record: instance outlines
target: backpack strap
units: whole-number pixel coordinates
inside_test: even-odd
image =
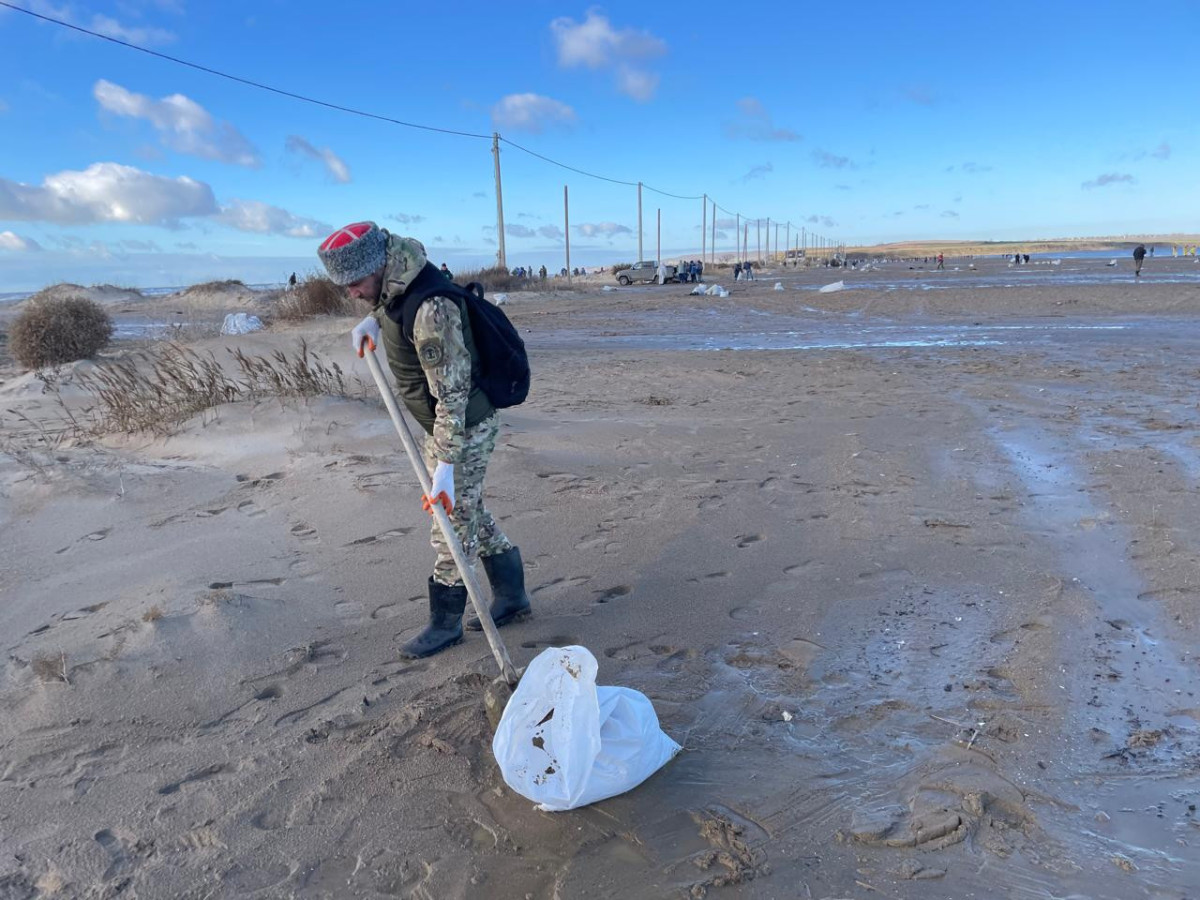
[[[430,296],[443,296],[462,301],[463,315],[467,314],[466,303],[477,296],[482,299],[484,289],[475,282],[466,288],[446,279],[438,268],[427,262],[425,266],[402,296],[387,307],[386,314],[400,325],[403,338],[413,343],[413,332],[416,316],[421,306]]]

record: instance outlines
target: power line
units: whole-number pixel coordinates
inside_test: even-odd
[[[93,37],[170,62],[267,92],[325,108],[404,127],[439,133],[485,140],[494,136],[415,123],[354,108],[328,102],[242,77],[163,53],[18,6],[7,0],[0,0],[0,6],[61,27]],[[584,170],[548,157],[496,134],[505,144],[543,161],[584,176],[619,185],[635,187],[640,183],[613,178]],[[657,188],[643,182],[641,186],[654,193],[680,200],[703,199],[705,195],[680,195]],[[713,208],[729,215],[741,215],[718,206],[713,199]]]
[[[278,88],[165,54],[48,16],[25,9],[5,0],[0,0],[1,6],[62,27],[94,37],[174,63],[262,90],[323,107],[401,126],[434,132],[481,139],[490,139],[492,135],[480,134],[414,123],[320,100]]]

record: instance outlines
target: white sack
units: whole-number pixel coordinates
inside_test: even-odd
[[[596,687],[597,662],[585,647],[547,648],[530,663],[506,707],[491,745],[504,779],[511,789],[538,804],[543,811],[565,811],[630,791],[668,762],[682,748],[662,731],[650,700],[638,691],[621,687]]]
[[[263,324],[258,317],[244,313],[226,314],[221,329],[221,334],[232,335],[239,335],[249,333],[263,328]]]
[[[697,283],[689,293],[691,295],[702,295],[707,293],[707,286],[703,283]]]
[[[506,293],[495,293],[492,298],[493,303],[498,306],[504,305],[508,302],[508,297]]]
[[[776,282],[773,288],[774,291],[784,291],[785,289],[781,282]]]
[[[840,291],[845,289],[845,285],[844,281],[838,281],[819,288],[819,292],[823,293]]]

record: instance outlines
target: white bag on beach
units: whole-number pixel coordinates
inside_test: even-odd
[[[844,281],[838,281],[833,283],[825,285],[818,289],[818,292],[824,293],[841,291],[845,289],[845,285]]]
[[[221,334],[232,335],[246,334],[263,328],[263,324],[258,317],[244,313],[232,313],[225,316],[221,329]]]
[[[661,730],[653,706],[646,696],[629,688],[596,685],[597,661],[585,647],[547,648],[530,663],[506,707],[493,740],[493,751],[505,781],[513,790],[536,803],[545,811],[566,811],[632,790],[670,760],[682,748]]]

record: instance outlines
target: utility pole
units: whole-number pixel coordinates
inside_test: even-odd
[[[787,256],[787,251],[791,248],[790,229],[790,220],[786,223],[785,234],[785,263]]]
[[[702,247],[701,260],[705,259],[706,255],[707,220],[707,196],[706,193],[703,197],[702,227],[701,231],[702,237]]]
[[[642,211],[642,184],[639,180],[637,187],[638,205],[638,261],[644,260],[643,251],[643,234]]]
[[[498,133],[493,133],[493,146],[496,200],[497,204],[497,217],[498,265],[507,272],[503,207],[501,184],[500,156],[499,141],[500,137]]]
[[[761,267],[762,261],[761,220],[756,219],[756,261]]]
[[[740,242],[742,232],[742,228],[740,220],[740,213],[735,213],[735,262],[742,260],[740,254],[741,253]]]
[[[748,258],[748,221],[743,227],[743,259]]]
[[[564,184],[564,228],[566,259],[566,268],[568,283],[572,283],[572,272],[570,258],[569,223],[569,211],[568,186]]]
[[[717,213],[718,209],[714,201],[714,211],[711,224],[712,234],[710,254],[711,254],[711,264],[716,265],[715,250],[717,223]]]
[[[780,224],[776,223],[775,228],[775,256],[778,257],[778,237],[779,225]]]
[[[769,261],[771,257],[770,245],[771,223],[769,216],[766,221],[766,230],[765,239],[767,254],[767,261]]]
[[[657,270],[660,274],[663,269],[663,262],[661,254],[661,207],[657,211],[657,249],[656,253],[657,261]],[[664,282],[660,276],[659,283],[661,284]]]

